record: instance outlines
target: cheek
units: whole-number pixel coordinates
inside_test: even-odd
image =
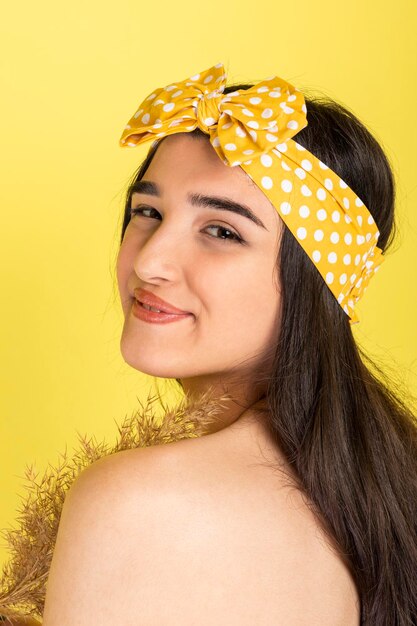
[[[280,303],[280,295],[276,276],[275,259],[267,259],[262,255],[258,258],[253,258],[246,263],[239,263],[237,267],[224,267],[222,272],[217,272],[214,280],[205,284],[212,284],[212,290],[207,292],[210,297],[213,313],[219,322],[223,322],[230,332],[249,333],[255,326],[258,330],[257,334],[268,333],[276,324],[278,318]]]
[[[134,258],[135,248],[130,237],[125,237],[119,249],[116,262],[116,272],[118,285],[121,295],[123,295],[127,289],[127,281],[130,275]]]

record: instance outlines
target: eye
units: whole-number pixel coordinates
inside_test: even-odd
[[[214,237],[220,239],[224,241],[230,241],[234,242],[235,240],[238,244],[243,242],[242,238],[233,231],[227,228],[220,225],[216,225],[214,224],[208,226],[207,229],[220,229],[218,230],[222,232],[231,234],[227,237]]]
[[[223,235],[221,236],[208,235],[214,239],[218,239],[223,242],[238,243],[244,243],[244,240],[235,232],[229,228],[223,226],[218,224],[212,224],[207,226],[205,230],[212,229],[217,229]],[[136,216],[148,218],[153,218],[149,215],[144,214],[145,211],[153,211],[158,216],[160,216],[159,212],[153,208],[148,206],[141,206],[134,208],[132,207],[130,210],[130,214],[131,218]]]
[[[159,216],[159,214],[156,210],[151,207],[141,206],[143,207],[131,208],[130,210],[130,214],[131,218],[135,216],[136,215],[143,215],[143,211],[155,211]],[[146,214],[144,217],[148,217]]]

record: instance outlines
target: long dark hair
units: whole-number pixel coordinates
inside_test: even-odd
[[[372,626],[411,626],[417,623],[417,425],[411,405],[387,379],[380,367],[367,356],[356,343],[347,316],[339,305],[316,268],[285,224],[277,261],[281,290],[282,313],[267,390],[268,426],[271,434],[297,477],[298,488],[306,494],[330,539],[334,540],[354,579],[361,601],[361,624]],[[394,240],[395,228],[394,215],[395,193],[394,176],[387,157],[378,142],[349,109],[329,98],[305,95],[308,125],[293,138],[335,171],[361,198],[371,213],[380,231],[378,245],[385,253]],[[141,180],[159,144],[155,144],[131,181]],[[128,189],[121,235],[121,242],[130,219],[129,210],[132,192]],[[225,92],[250,88],[250,84],[226,86]],[[200,137],[204,134],[197,129],[189,134]]]

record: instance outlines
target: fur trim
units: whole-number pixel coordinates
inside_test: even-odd
[[[140,407],[131,417],[127,416],[121,424],[117,426],[119,434],[114,445],[110,447],[105,441],[97,442],[94,437],[88,439],[78,434],[81,447],[69,458],[66,448],[57,467],[50,465],[39,480],[32,467],[25,467],[27,495],[20,496],[22,503],[17,519],[18,527],[0,531],[7,544],[11,557],[4,566],[0,578],[0,623],[3,615],[5,623],[35,625],[33,618],[41,619],[44,607],[47,580],[57,534],[60,517],[66,493],[81,471],[102,457],[127,449],[145,447],[169,443],[183,439],[203,436],[210,431],[209,426],[218,420],[218,413],[230,398],[229,394],[215,396],[211,387],[197,401],[186,395],[174,409],[168,410],[159,394],[148,396],[144,406],[139,399]],[[161,418],[156,417],[154,410],[158,401],[166,414]],[[7,618],[24,620],[32,616],[32,621],[10,622]]]

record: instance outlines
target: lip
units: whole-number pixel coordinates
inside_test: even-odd
[[[145,322],[161,324],[166,324],[188,318],[192,317],[191,313],[178,314],[161,312],[159,313],[145,309],[141,303],[136,300],[134,300],[132,307],[132,314],[137,318]]]
[[[169,303],[163,300],[154,294],[144,289],[140,288],[136,288],[134,291],[134,296],[136,301],[140,303],[145,304],[152,307],[157,308],[162,312],[167,314],[178,315],[189,315],[190,312],[181,310]],[[156,316],[161,314],[151,311],[146,311],[149,313],[154,313]],[[146,310],[142,306],[142,310]]]

